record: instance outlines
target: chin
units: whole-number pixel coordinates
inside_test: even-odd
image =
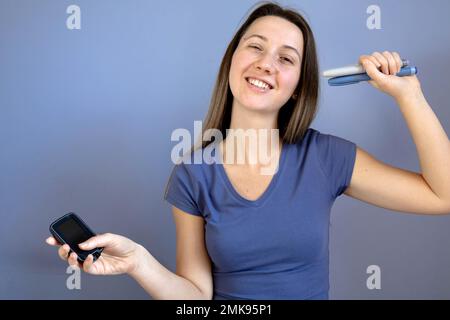
[[[280,108],[276,108],[272,105],[267,105],[264,101],[263,103],[259,102],[259,103],[252,101],[253,102],[243,103],[242,105],[245,109],[253,111],[268,112],[274,112],[278,110]]]

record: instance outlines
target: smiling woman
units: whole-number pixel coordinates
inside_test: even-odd
[[[256,8],[239,29],[226,50],[220,69],[203,132],[213,128],[225,135],[225,141],[200,141],[186,160],[217,147],[224,160],[231,151],[228,147],[231,130],[278,130],[281,148],[273,155],[278,161],[278,170],[270,175],[261,175],[260,164],[225,162],[193,165],[183,162],[175,166],[167,187],[165,198],[172,205],[177,228],[177,273],[213,293],[213,299],[323,299],[328,297],[328,230],[330,209],[336,197],[341,194],[350,181],[356,150],[355,144],[340,138],[322,134],[309,127],[316,113],[318,89],[318,68],[314,37],[307,23],[297,12],[269,3]],[[251,156],[254,151],[244,145],[245,154]],[[260,145],[273,143],[260,139]]]

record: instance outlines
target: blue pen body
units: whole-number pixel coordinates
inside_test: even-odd
[[[368,81],[372,79],[366,74],[368,73],[362,73],[360,74],[356,74],[352,75],[342,76],[331,78],[328,81],[329,85],[332,86],[340,86],[353,84],[357,83],[361,81]],[[400,71],[395,75],[401,77],[406,76],[410,76],[416,74],[417,74],[417,68],[413,66],[408,66],[400,69]]]

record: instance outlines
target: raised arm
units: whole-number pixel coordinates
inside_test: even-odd
[[[394,75],[400,68],[400,56],[396,53],[385,52],[381,53],[376,52],[370,56],[361,56],[360,60],[368,74],[372,79],[371,84],[378,89],[392,96],[396,101],[404,117],[417,149],[422,173],[413,172],[393,167],[379,161],[363,150],[358,147],[353,174],[350,185],[345,192],[345,194],[378,206],[398,211],[427,214],[445,214],[450,213],[450,142],[444,130],[435,114],[423,95],[420,84],[416,76],[398,77]],[[377,68],[381,67],[381,73]]]
[[[450,204],[436,195],[421,174],[391,166],[378,160],[364,150],[358,147],[351,181],[349,186],[344,193],[346,195],[373,205],[391,210],[408,213],[425,214],[445,214],[450,213]]]

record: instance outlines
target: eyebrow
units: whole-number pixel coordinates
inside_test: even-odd
[[[268,41],[267,37],[257,34],[253,34],[243,38],[245,40],[246,40],[252,37],[256,37],[262,39],[262,40],[267,42]],[[297,54],[301,61],[301,56],[298,50],[295,48],[291,46],[287,45],[283,45],[282,47],[288,49],[294,50]]]

